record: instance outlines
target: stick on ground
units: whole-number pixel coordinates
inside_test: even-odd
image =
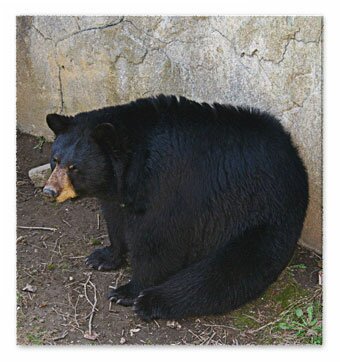
[[[52,231],[53,231],[53,232],[57,230],[57,228],[45,227],[41,227],[31,226],[33,227],[27,226],[18,226],[19,229],[37,230]]]
[[[92,323],[95,312],[97,309],[96,310],[97,298],[96,288],[95,286],[90,279],[92,274],[89,274],[89,275],[84,285],[84,292],[86,299],[92,307],[91,314],[90,312],[89,318],[88,329],[88,333],[84,334],[88,337],[85,338],[93,339],[90,337],[94,337],[95,340],[97,335],[97,334],[92,332]],[[87,287],[89,283],[91,285],[93,289],[94,301],[92,302],[89,298],[87,292]]]

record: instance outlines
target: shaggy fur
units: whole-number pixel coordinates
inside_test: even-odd
[[[55,157],[61,166],[73,165],[69,177],[78,196],[96,197],[100,200],[108,228],[111,245],[94,251],[87,259],[87,264],[98,270],[110,270],[121,266],[127,252],[132,266],[131,282],[109,292],[109,298],[123,305],[133,305],[137,315],[146,320],[155,318],[174,319],[190,316],[225,313],[261,295],[270,284],[274,282],[290,260],[301,232],[308,202],[308,184],[306,171],[289,135],[273,116],[255,109],[234,107],[226,105],[199,103],[180,97],[160,95],[154,98],[140,99],[129,104],[82,113],[72,117],[47,115],[47,122],[57,136],[52,149],[51,166],[55,167]]]

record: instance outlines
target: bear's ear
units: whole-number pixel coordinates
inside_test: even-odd
[[[49,114],[46,116],[46,120],[49,127],[55,134],[56,135],[66,131],[70,124],[71,117],[55,114]]]
[[[118,130],[114,124],[108,123],[103,123],[96,126],[92,132],[92,136],[99,145],[108,148],[116,154],[117,153],[126,151],[126,149],[123,135]]]
[[[113,124],[109,123],[104,123],[97,125],[93,130],[91,135],[95,140],[98,143],[106,144],[106,143],[114,145],[117,137],[117,133],[115,128]]]

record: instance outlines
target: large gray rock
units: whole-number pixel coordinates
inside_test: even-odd
[[[45,184],[51,174],[51,168],[49,163],[30,169],[28,175],[35,187],[40,188],[44,187]]]
[[[46,113],[57,112],[70,114],[125,102],[141,97],[161,93],[183,95],[199,101],[222,102],[258,107],[271,112],[280,118],[286,129],[290,131],[308,169],[310,185],[310,204],[301,242],[317,251],[321,251],[321,236],[322,138],[321,134],[322,120],[321,96],[322,78],[321,60],[322,18],[318,17],[89,17],[17,17],[17,112],[19,129],[52,140],[52,135],[45,123]]]

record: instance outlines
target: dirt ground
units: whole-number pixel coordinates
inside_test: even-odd
[[[108,302],[106,298],[109,286],[120,285],[128,280],[130,273],[129,266],[117,272],[101,272],[88,269],[83,261],[94,249],[108,243],[107,231],[96,200],[92,199],[69,201],[59,205],[46,202],[42,197],[40,189],[35,189],[28,178],[28,169],[48,162],[51,145],[40,138],[18,133],[17,144],[17,327],[17,343],[27,345],[90,344],[94,345],[109,344],[127,345],[132,344],[160,344],[175,345],[198,344],[212,345],[297,344],[322,344],[322,292],[321,288],[322,262],[320,256],[298,246],[293,259],[279,279],[261,298],[227,315],[184,319],[179,321],[153,321],[147,324],[136,317],[131,309]]]

